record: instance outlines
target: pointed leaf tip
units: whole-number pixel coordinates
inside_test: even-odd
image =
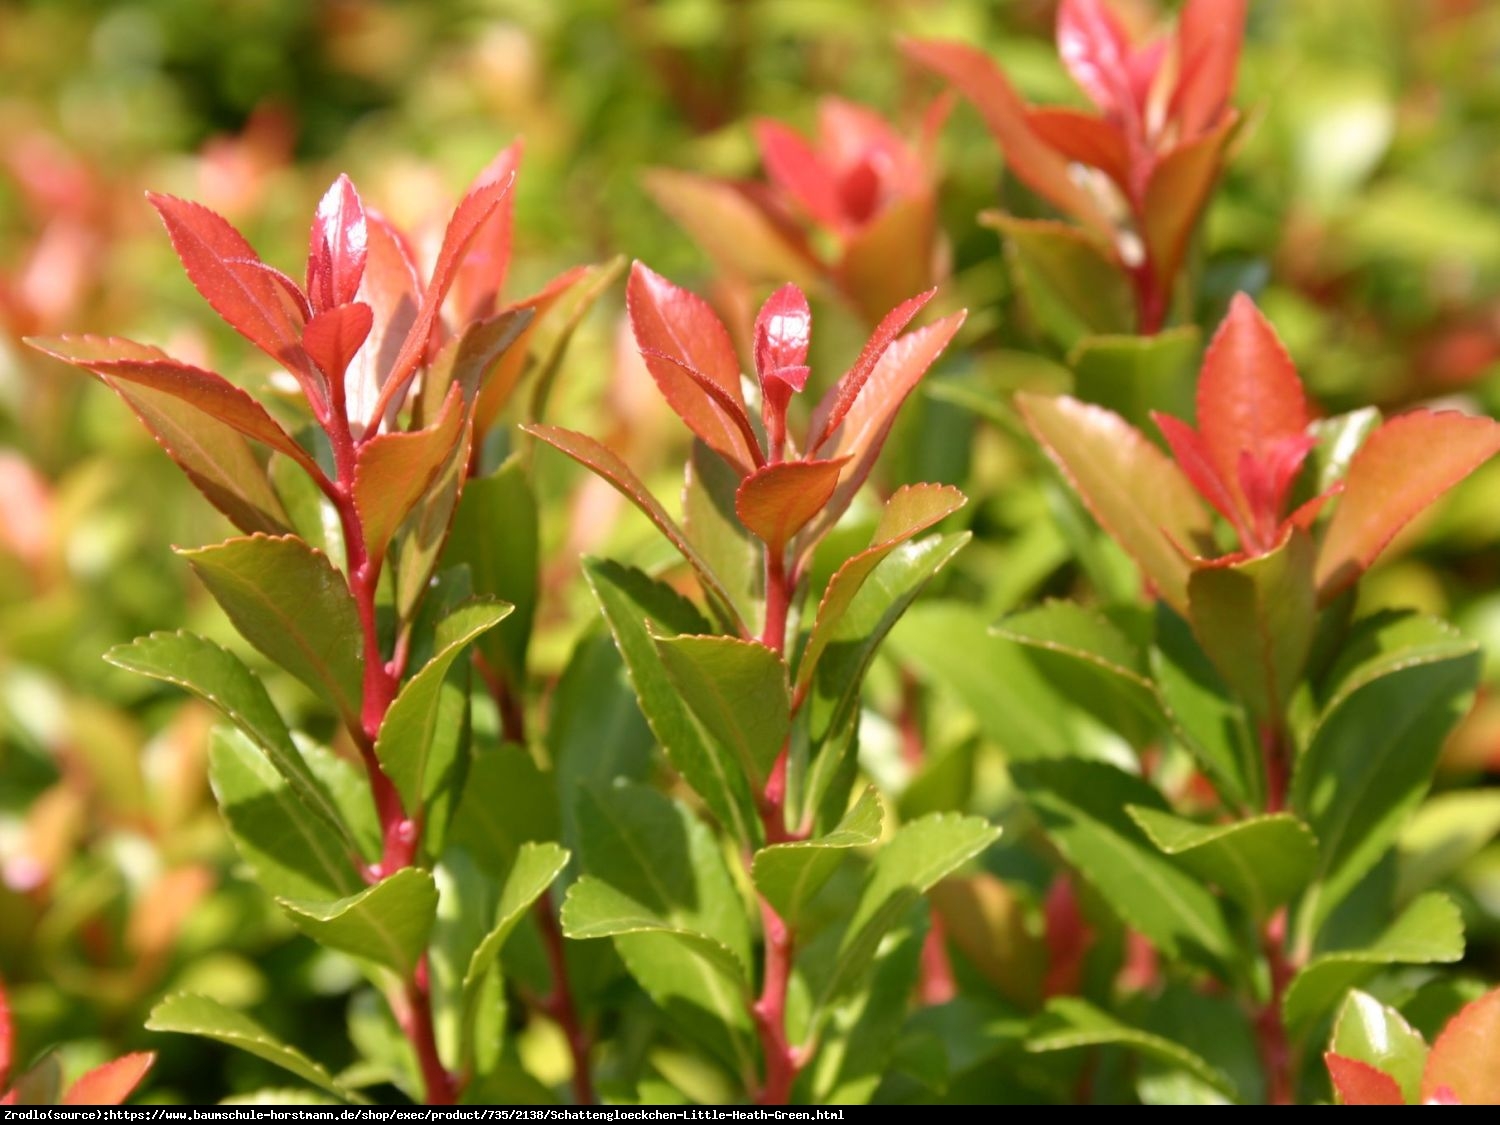
[[[315,311],[321,313],[354,300],[364,273],[368,249],[367,223],[364,207],[355,187],[347,175],[341,174],[320,201],[313,221],[307,267],[307,295]]]
[[[1400,1089],[1396,1081],[1382,1071],[1366,1063],[1331,1052],[1326,1052],[1324,1057],[1339,1101],[1345,1105],[1404,1105]]]
[[[757,372],[762,382],[769,377],[779,377],[799,391],[807,378],[807,357],[810,344],[811,314],[806,295],[795,284],[787,284],[772,294],[759,310],[754,329],[754,358]],[[783,374],[800,370],[800,377]]]

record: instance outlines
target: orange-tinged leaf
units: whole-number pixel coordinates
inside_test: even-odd
[[[1030,924],[1027,899],[1002,880],[984,871],[973,875],[944,879],[929,890],[929,899],[948,936],[986,980],[1008,1000],[1030,1010],[1040,1005],[1047,966],[1047,945]]]
[[[510,265],[514,220],[514,193],[508,193],[478,229],[459,263],[450,294],[456,323],[460,325],[493,313]],[[475,185],[506,181],[517,174],[524,149],[523,139],[517,138],[497,155],[475,181]]]
[[[317,378],[300,345],[301,331],[310,313],[306,299],[292,280],[265,264],[246,240],[225,219],[201,205],[166,195],[148,193],[148,198],[162,218],[173,245],[191,281],[214,310],[247,339],[295,373]]]
[[[1117,127],[1099,117],[1071,109],[1049,107],[1029,110],[1027,116],[1029,124],[1038,137],[1069,160],[1098,169],[1106,175],[1123,191],[1130,191],[1128,149],[1123,135]]]
[[[250,395],[215,373],[173,359],[158,348],[119,338],[84,335],[28,339],[30,345],[53,357],[78,366],[110,380],[140,384],[176,398],[207,415],[288,456],[315,476],[323,475],[312,459]]]
[[[801,233],[783,216],[777,215],[750,185],[732,183],[690,173],[657,168],[642,174],[649,195],[699,244],[710,259],[728,275],[754,284],[792,281],[808,289],[817,285],[821,270]]]
[[[1212,539],[1212,523],[1208,512],[1185,475],[1158,448],[1116,414],[1071,398],[1020,394],[1016,400],[1032,432],[1101,525],[1133,557],[1167,603],[1186,617],[1189,564],[1178,548],[1191,549]]]
[[[842,224],[842,211],[832,171],[824,162],[821,155],[798,133],[779,122],[764,119],[754,122],[753,131],[767,175],[774,185],[799,205],[813,221],[836,231]]]
[[[353,301],[359,289],[367,257],[367,225],[364,207],[352,182],[346,175],[340,175],[324,196],[316,211],[311,233],[306,279],[307,297],[314,311],[321,313]]]
[[[964,506],[968,499],[956,487],[928,483],[902,486],[887,501],[868,548],[846,560],[830,580],[818,607],[814,626],[797,668],[797,683],[800,691],[810,682],[818,660],[832,638],[838,623],[871,573],[896,548]]]
[[[960,311],[904,335],[883,352],[839,428],[831,431],[818,452],[828,458],[853,456],[830,503],[814,527],[814,535],[836,522],[870,473],[902,404],[957,332],[966,318],[966,311]]]
[[[501,353],[483,384],[475,407],[475,429],[477,434],[486,433],[509,401],[526,370],[534,334],[549,312],[576,286],[591,275],[592,266],[576,266],[555,277],[536,293],[520,301],[505,306],[500,315],[511,312],[529,314],[517,338]]]
[[[908,295],[931,287],[935,282],[938,227],[934,197],[926,192],[891,201],[871,222],[850,236],[837,267],[838,282],[867,323],[874,322]]]
[[[372,560],[383,558],[392,537],[404,519],[420,501],[458,443],[462,440],[467,414],[461,389],[457,384],[449,389],[438,417],[428,427],[416,431],[378,435],[359,446],[354,479],[354,501],[362,522],[367,549]]]
[[[1225,148],[1239,118],[1232,112],[1213,130],[1170,151],[1155,167],[1146,188],[1144,203],[1144,235],[1148,253],[1161,286],[1169,290],[1180,269],[1190,241],[1222,165]]]
[[[331,386],[343,383],[348,367],[368,337],[373,324],[373,313],[368,303],[354,302],[330,307],[314,315],[306,327],[303,338],[303,347]]]
[[[1068,157],[1054,149],[1030,127],[1028,108],[993,61],[981,51],[962,43],[931,40],[905,40],[901,46],[908,56],[951,81],[980,111],[1003,151],[1008,166],[1026,185],[1060,209],[1088,225],[1106,238],[1113,237],[1112,225],[1097,203],[1070,177]]]
[[[413,252],[399,231],[377,214],[367,217],[367,258],[358,298],[373,310],[373,328],[345,374],[345,398],[347,415],[354,423],[355,436],[360,436],[365,428],[363,421],[371,417],[381,389],[390,378],[397,356],[417,317],[423,286]]]
[[[834,460],[793,461],[768,465],[747,476],[736,491],[736,511],[743,525],[764,542],[772,555],[780,555],[792,537],[822,510],[832,495],[847,457]]]
[[[1246,19],[1247,0],[1188,0],[1180,14],[1177,34],[1179,77],[1168,114],[1177,120],[1180,135],[1191,137],[1212,126],[1226,108],[1233,92]]]
[[[1500,425],[1487,418],[1446,411],[1419,410],[1390,420],[1374,432],[1352,458],[1337,505],[1321,544],[1316,575],[1320,598],[1324,603],[1359,578],[1401,528],[1500,449]]]
[[[1369,1064],[1328,1051],[1324,1056],[1340,1105],[1404,1105],[1400,1089],[1395,1079]]]
[[[490,217],[509,195],[514,174],[498,181],[487,179],[487,173],[481,173],[455,209],[446,228],[433,271],[414,321],[392,366],[390,376],[381,388],[375,409],[366,421],[372,429],[389,407],[399,405],[411,380],[426,358],[432,335],[446,297],[472,241]]]
[[[1263,458],[1278,440],[1303,435],[1310,420],[1305,394],[1294,365],[1274,330],[1249,297],[1242,293],[1235,295],[1228,314],[1206,350],[1197,390],[1197,421],[1203,447],[1220,480],[1233,497],[1237,508],[1248,516],[1249,507],[1240,482],[1240,459],[1243,452]]]
[[[1463,1105],[1500,1105],[1500,989],[1496,989],[1469,1003],[1451,1019],[1433,1043],[1422,1078],[1421,1092],[1423,1103],[1435,1098],[1445,1086]]]
[[[204,865],[189,865],[164,873],[153,882],[134,903],[127,926],[125,944],[133,956],[140,959],[153,960],[169,952],[183,924],[206,894],[213,888],[215,881],[212,871]]]
[[[134,1052],[95,1067],[78,1078],[69,1088],[62,1098],[62,1105],[121,1105],[149,1070],[155,1059],[155,1052]]]
[[[557,426],[536,423],[522,426],[523,430],[577,461],[605,480],[640,509],[673,545],[690,565],[723,619],[736,627],[742,635],[749,634],[733,606],[733,601],[716,574],[683,533],[681,529],[631,469],[612,451],[592,437]]]
[[[744,410],[739,363],[727,330],[704,299],[674,284],[638,262],[633,266],[627,288],[627,307],[634,335],[648,368],[669,405],[696,435],[745,475],[752,470],[757,460],[734,416],[682,368],[691,368],[718,386],[726,398]]]

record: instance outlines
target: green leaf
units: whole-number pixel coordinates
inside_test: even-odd
[[[125,400],[167,454],[178,464],[204,497],[243,532],[279,535],[291,531],[291,522],[249,443],[234,429],[206,415],[172,395],[144,386],[106,378],[106,382]]]
[[[1264,922],[1275,908],[1290,900],[1309,883],[1318,862],[1317,842],[1306,826],[1293,815],[1284,813],[1261,816],[1226,824],[1203,825],[1151,808],[1128,806],[1126,810],[1162,853],[1175,857],[1182,867],[1204,881],[1217,886],[1247,910],[1256,920]]]
[[[1046,677],[1112,729],[1124,734],[1134,745],[1143,745],[1163,724],[1163,712],[1154,687],[1146,674],[1146,655],[1103,614],[1072,602],[1052,601],[1005,618],[990,630],[994,635],[1026,647]]]
[[[215,1040],[248,1052],[288,1071],[305,1081],[347,1102],[367,1104],[366,1099],[341,1085],[325,1068],[295,1048],[281,1042],[248,1015],[203,996],[179,993],[167,996],[153,1008],[145,1026],[147,1030],[188,1034]]]
[[[749,1002],[750,927],[742,898],[733,883],[714,835],[679,803],[640,785],[617,785],[608,789],[584,789],[579,798],[580,852],[585,875],[571,886],[560,916],[564,933],[573,938],[611,936],[632,974],[649,995],[693,1041],[704,1044],[739,1073],[745,1074],[751,1065]]]
[[[320,488],[294,460],[279,454],[272,454],[266,469],[291,522],[290,530],[315,549],[324,553],[341,570],[346,569],[346,555],[342,531],[337,514]]]
[[[404,977],[414,970],[431,933],[438,902],[437,890],[431,873],[417,868],[404,868],[358,893],[330,903],[278,897],[279,904],[298,928],[322,945],[383,966]]]
[[[360,714],[363,639],[357,609],[345,581],[326,557],[295,537],[254,536],[229,540],[219,545],[181,552],[243,636],[265,655],[332,701],[348,724],[356,725]]]
[[[1442,793],[1424,801],[1400,831],[1397,841],[1398,864],[1396,897],[1398,901],[1406,901],[1450,875],[1493,840],[1500,831],[1500,790],[1493,789]]]
[[[181,687],[219,710],[262,750],[267,758],[291,785],[299,799],[343,836],[351,851],[356,848],[340,813],[308,767],[259,678],[238,657],[214,643],[194,634],[158,632],[108,651],[105,658],[116,666]]]
[[[759,791],[785,744],[790,730],[790,697],[786,680],[786,669],[779,654],[761,643],[728,637],[683,635],[656,638],[656,645],[668,677],[713,741],[731,753],[754,788]]]
[[[1231,978],[1241,959],[1218,902],[1205,886],[1160,853],[1125,811],[1132,804],[1165,813],[1168,804],[1148,782],[1102,762],[1066,758],[1011,762],[1011,774],[1028,805],[1036,812],[1052,843],[1124,921],[1172,958],[1186,958]]]
[[[906,824],[882,846],[870,868],[859,899],[840,944],[836,969],[823,990],[822,1009],[859,987],[884,937],[901,919],[920,895],[983,851],[1000,836],[1000,829],[977,817],[967,817],[954,813],[935,813]]]
[[[1086,402],[1093,403],[1117,413],[1142,432],[1150,432],[1151,412],[1158,411],[1181,417],[1191,416],[1201,343],[1200,332],[1195,325],[1183,325],[1152,336],[1092,336],[1079,340],[1066,359],[1074,374],[1074,396]]]
[[[269,894],[295,898],[334,899],[354,892],[364,884],[355,869],[355,858],[345,840],[333,831],[323,818],[306,805],[261,749],[235,729],[217,728],[210,743],[209,780],[239,850]]]
[[[486,661],[513,685],[525,684],[527,651],[537,606],[539,577],[539,530],[537,502],[520,457],[511,457],[492,475],[471,480],[464,487],[443,554],[444,566],[468,565],[475,594],[502,599],[515,607],[513,614],[476,642]]]
[[[514,744],[496,747],[476,754],[464,779],[463,790],[448,831],[448,843],[463,848],[493,879],[501,880],[511,868],[521,846],[530,841],[553,839],[558,835],[558,811],[551,777],[538,768],[525,748]]]
[[[1196,641],[1186,622],[1164,605],[1158,605],[1156,617],[1156,642],[1150,654],[1152,673],[1174,733],[1212,779],[1221,796],[1240,809],[1264,807],[1264,779],[1260,742],[1243,704],[1234,697]]]
[[[1427,790],[1445,737],[1469,708],[1480,665],[1478,646],[1442,622],[1410,614],[1380,614],[1357,625],[1330,677],[1331,696],[1296,766],[1291,785],[1291,806],[1310,826],[1321,845],[1317,880],[1300,906],[1297,944],[1306,949],[1332,910],[1387,850]]]
[[[451,448],[447,459],[437,470],[421,498],[396,533],[392,549],[396,557],[391,569],[396,613],[400,622],[409,622],[415,615],[429,589],[429,585],[440,559],[467,476],[473,427],[465,427],[462,440]]]
[[[1048,334],[1069,349],[1082,338],[1096,334],[1129,333],[1134,329],[1134,299],[1125,276],[1088,232],[1058,221],[1022,219],[989,210],[980,216],[981,222],[999,231],[1004,236],[1008,261],[1034,315]]]
[[[643,714],[674,767],[705,802],[722,825],[742,844],[751,845],[758,836],[759,826],[744,775],[708,745],[664,667],[651,631],[673,634],[704,634],[710,627],[692,604],[669,587],[636,570],[608,561],[589,559],[584,562],[584,572],[607,620],[624,661]]]
[[[577,461],[608,482],[639,508],[674,546],[693,569],[715,609],[736,633],[746,633],[743,623],[734,609],[732,597],[704,559],[661,505],[629,467],[605,446],[588,436],[555,426],[536,424],[522,427],[526,431]]]
[[[448,778],[457,746],[452,739],[443,738],[440,720],[444,712],[443,699],[449,670],[471,642],[505,618],[512,611],[509,605],[495,601],[475,599],[458,607],[438,624],[432,658],[401,689],[385,716],[374,749],[383,769],[401,794],[403,805],[411,816],[426,806]],[[446,761],[438,751],[445,748],[449,756]]]
[[[879,838],[883,814],[876,790],[870,786],[832,831],[821,837],[803,842],[772,845],[757,852],[753,858],[752,873],[756,888],[794,932],[800,928],[803,912],[851,848],[869,846]]]
[[[948,485],[917,484],[900,487],[887,502],[867,549],[847,559],[832,577],[820,601],[813,630],[798,662],[796,680],[799,691],[809,684],[820,657],[832,640],[843,618],[867,580],[892,551],[962,507],[967,501],[961,492]]]
[[[685,535],[721,581],[740,618],[749,621],[758,618],[764,580],[764,548],[747,532],[735,509],[736,492],[741,478],[733,468],[701,440],[695,439],[686,469],[683,496],[683,520]]]
[[[471,1025],[481,994],[481,987],[485,974],[495,963],[506,941],[527,910],[544,894],[569,861],[569,852],[558,844],[547,842],[529,842],[520,846],[502,889],[491,928],[473,952],[463,979],[463,1000],[467,1026]]]
[[[1464,947],[1463,921],[1455,903],[1445,895],[1435,892],[1420,896],[1378,937],[1367,947],[1323,954],[1313,959],[1293,978],[1283,1000],[1283,1017],[1290,1028],[1302,1028],[1337,1005],[1347,992],[1387,965],[1451,963],[1462,959]]]
[[[1372,1066],[1394,1079],[1400,1087],[1406,1104],[1420,1104],[1422,1077],[1428,1054],[1427,1044],[1396,1010],[1383,1004],[1368,994],[1356,989],[1351,991],[1336,1020],[1328,1050]]]
[[[1255,714],[1268,721],[1279,721],[1302,675],[1312,643],[1316,618],[1316,592],[1312,579],[1316,551],[1311,536],[1294,527],[1286,541],[1270,552],[1230,565],[1195,568],[1188,582],[1189,615],[1196,637],[1222,675]]]
[[[1177,465],[1140,433],[1113,412],[1064,396],[1052,398],[1022,393],[1016,399],[1033,434],[1102,527],[1132,556],[1169,605],[1185,613],[1190,566],[1179,549],[1196,550],[1212,542],[1212,521],[1208,509]]]
[[[1038,1018],[1026,1043],[1028,1052],[1041,1053],[1107,1045],[1120,1046],[1171,1066],[1180,1068],[1232,1099],[1239,1093],[1229,1076],[1183,1044],[1120,1021],[1081,998],[1057,997],[1049,1001],[1043,1015]]]

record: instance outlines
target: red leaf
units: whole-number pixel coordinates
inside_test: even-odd
[[[399,353],[417,317],[423,287],[414,254],[399,231],[377,214],[367,215],[367,261],[358,297],[372,308],[373,322],[370,334],[345,373],[345,408],[356,437],[363,435],[365,420],[371,418],[382,387],[388,382]]]
[[[3,980],[0,980],[0,1091],[6,1087],[13,1060],[14,1046],[14,1029],[7,992]]]
[[[1131,94],[1128,63],[1131,50],[1128,38],[1116,19],[1100,0],[1063,0],[1058,10],[1056,32],[1059,53],[1064,64],[1076,82],[1103,112],[1123,116],[1133,114],[1135,108]]]
[[[1217,128],[1173,149],[1155,165],[1146,189],[1143,207],[1145,240],[1154,269],[1162,287],[1170,289],[1222,164],[1224,149],[1239,119],[1232,111]]]
[[[808,449],[815,453],[833,434],[853,408],[878,364],[901,332],[936,293],[936,289],[930,289],[903,302],[885,315],[863,347],[854,364],[825,395],[814,412],[810,427]]]
[[[1450,1020],[1433,1044],[1423,1075],[1421,1089],[1423,1103],[1435,1098],[1445,1086],[1463,1105],[1500,1105],[1500,989],[1495,989],[1468,1004]]]
[[[1027,111],[1027,120],[1038,137],[1069,160],[1098,169],[1111,179],[1122,192],[1130,192],[1129,154],[1124,136],[1118,128],[1105,120],[1076,110],[1049,107]]]
[[[1500,425],[1489,419],[1450,411],[1436,412],[1422,410],[1391,419],[1374,432],[1352,458],[1344,482],[1344,491],[1322,541],[1316,576],[1321,600],[1326,601],[1359,578],[1401,528],[1500,449]]]
[[[354,481],[354,500],[362,522],[369,558],[380,560],[401,523],[422,498],[462,438],[467,415],[461,387],[451,386],[438,417],[426,428],[409,432],[380,434],[359,446]]]
[[[323,475],[313,459],[252,397],[217,374],[178,361],[154,347],[119,338],[83,335],[28,339],[29,345],[55,358],[82,367],[106,379],[139,384],[170,395],[275,450],[289,456],[316,478]]]
[[[993,61],[981,51],[957,42],[906,40],[901,45],[908,56],[951,81],[976,105],[1003,151],[1009,169],[1029,187],[1063,211],[1079,219],[1107,239],[1113,241],[1113,225],[1091,196],[1075,183],[1070,173],[1068,157],[1050,147],[1030,126],[1028,108]]]
[[[1207,456],[1236,503],[1246,525],[1250,524],[1248,503],[1239,482],[1240,454],[1247,451],[1254,457],[1265,457],[1279,440],[1304,434],[1309,421],[1308,407],[1300,379],[1276,333],[1248,296],[1241,293],[1234,297],[1229,313],[1206,350],[1197,390],[1197,422]]]
[[[499,181],[488,181],[483,172],[457,206],[446,228],[431,278],[425,290],[414,322],[404,341],[387,380],[381,388],[375,409],[367,420],[368,428],[374,428],[391,405],[398,408],[408,386],[425,359],[441,309],[470,243],[492,214],[508,198],[514,175]]]
[[[785,383],[794,391],[802,391],[808,375],[807,359],[810,343],[811,313],[806,296],[798,286],[788,284],[774,292],[763,305],[756,318],[753,335],[755,368],[763,386],[766,378],[776,378]]]
[[[1180,136],[1191,137],[1213,126],[1227,106],[1233,93],[1238,59],[1241,51],[1248,0],[1188,0],[1180,14],[1177,34],[1179,78],[1168,112],[1177,121]]]
[[[155,1056],[153,1052],[134,1052],[98,1066],[79,1077],[66,1092],[62,1100],[62,1105],[118,1105],[123,1103],[153,1064]]]
[[[733,465],[742,476],[752,471],[758,459],[733,417],[682,368],[691,368],[716,384],[730,400],[744,412],[739,363],[728,333],[709,305],[694,293],[679,287],[637,262],[633,267],[627,287],[627,308],[634,335],[648,368],[669,405],[698,437]]]
[[[370,305],[358,301],[327,308],[315,315],[304,330],[303,347],[331,385],[344,385],[348,367],[370,334],[373,322],[373,313]]]
[[[367,258],[367,226],[364,208],[355,187],[346,175],[340,175],[324,196],[316,211],[311,232],[306,281],[307,296],[315,313],[321,313],[353,301],[359,289]]]
[[[510,193],[492,213],[476,234],[462,260],[452,286],[452,301],[457,323],[461,325],[494,312],[511,260],[514,219],[514,194]],[[496,156],[476,182],[500,182],[517,174],[524,149],[524,142],[519,137]]]
[[[885,350],[840,427],[831,434],[822,451],[828,457],[853,456],[853,460],[815,528],[815,535],[834,523],[846,509],[873,468],[901,405],[963,324],[967,311],[961,311],[906,334]]]
[[[803,208],[815,222],[835,230],[841,228],[843,216],[832,171],[825,165],[821,156],[800,134],[778,122],[763,119],[754,123],[754,134],[767,175],[775,186]]]
[[[733,601],[720,580],[706,561],[683,533],[681,529],[631,469],[612,451],[592,437],[560,427],[542,424],[529,424],[520,427],[526,432],[547,443],[586,467],[609,483],[640,509],[674,546],[693,569],[709,598],[713,600],[724,620],[732,623],[743,636],[749,634],[733,605]]]
[[[1330,1051],[1325,1053],[1324,1058],[1340,1103],[1346,1105],[1404,1105],[1399,1085],[1396,1080],[1374,1066]]]
[[[1165,438],[1177,464],[1200,495],[1239,530],[1242,539],[1246,536],[1234,500],[1210,459],[1201,435],[1179,419],[1154,411],[1150,414]]]
[[[737,489],[735,507],[742,524],[765,543],[770,554],[779,557],[792,537],[823,509],[837,486],[840,473],[848,458],[834,460],[790,461],[765,466],[745,478]]]
[[[251,342],[295,373],[318,379],[300,344],[301,333],[311,310],[291,279],[263,263],[250,245],[225,219],[200,205],[162,194],[148,193],[148,199],[160,214],[174,247],[195,287],[215,311]]]
[[[739,429],[751,453],[756,470],[763,466],[764,458],[746,408],[740,403],[733,400],[723,388],[703,373],[666,354],[653,350],[641,349],[641,355],[648,363],[657,362],[668,364],[677,369],[705,394]],[[807,369],[803,367],[801,377],[805,381]]]

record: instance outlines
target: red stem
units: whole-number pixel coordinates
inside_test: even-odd
[[[539,1003],[541,1008],[563,1028],[573,1062],[572,1086],[575,1102],[580,1105],[594,1105],[596,1100],[592,1084],[590,1058],[591,1042],[589,1034],[579,1018],[571,989],[565,956],[563,936],[558,925],[551,890],[543,892],[533,908],[541,932],[553,980],[553,992]]]
[[[415,863],[422,835],[421,815],[409,816],[397,789],[381,768],[374,749],[383,721],[398,692],[405,654],[386,659],[380,644],[376,600],[383,557],[371,554],[353,492],[358,451],[343,410],[342,396],[337,393],[325,427],[333,449],[337,477],[324,490],[337,512],[344,537],[349,589],[357,609],[362,635],[364,660],[361,715],[350,729],[363,760],[382,829],[383,853],[380,862],[365,871],[366,880],[373,883]],[[444,1068],[437,1048],[425,955],[403,986],[399,1004],[392,1003],[421,1068],[427,1105],[452,1105],[458,1093],[454,1077]]]
[[[1266,1082],[1267,1103],[1273,1105],[1294,1105],[1293,1057],[1282,1018],[1282,1002],[1285,991],[1296,969],[1283,951],[1287,913],[1284,907],[1275,913],[1267,923],[1262,934],[1262,950],[1267,962],[1270,979],[1270,994],[1266,1003],[1256,1012],[1254,1025],[1257,1043]]]

